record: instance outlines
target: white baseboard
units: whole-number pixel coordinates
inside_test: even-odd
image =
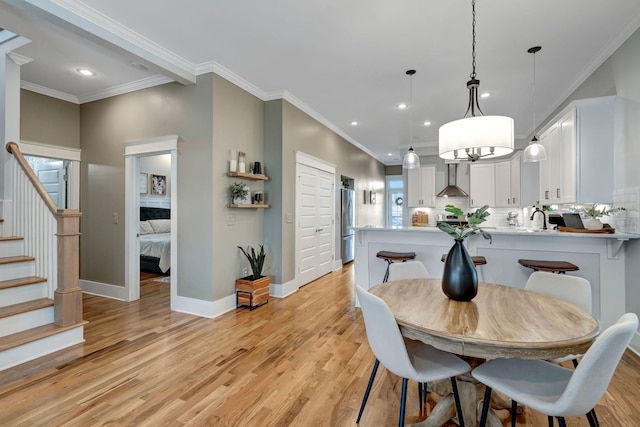
[[[269,293],[271,297],[278,298],[283,298],[287,297],[296,292],[299,288],[298,282],[296,278],[284,284],[270,283],[270,291]]]
[[[128,296],[126,290],[125,286],[119,286],[98,282],[91,281],[87,280],[79,280],[79,285],[83,292],[90,294],[109,298],[118,300],[127,301]]]
[[[178,296],[174,297],[172,303],[171,310],[208,318],[214,318],[233,310],[236,309],[236,297],[235,293],[233,294],[213,302]]]
[[[333,261],[333,271],[335,271],[340,269],[343,267],[342,260],[340,259]]]

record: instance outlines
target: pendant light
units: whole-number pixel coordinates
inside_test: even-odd
[[[535,88],[536,84],[535,73],[535,54],[541,50],[541,46],[536,46],[528,49],[527,52],[533,55],[533,132],[533,136],[531,141],[524,151],[523,156],[523,162],[537,162],[547,160],[546,149],[542,144],[538,142],[536,135],[536,92]]]
[[[503,116],[485,116],[479,106],[478,99],[478,89],[480,82],[476,77],[476,56],[475,47],[476,23],[475,0],[472,0],[472,70],[467,86],[469,93],[469,99],[467,111],[464,118],[450,122],[440,127],[439,132],[439,156],[444,159],[457,160],[467,159],[471,161],[475,161],[481,158],[490,158],[507,155],[513,151],[514,145],[514,123],[512,118]]]
[[[408,151],[404,156],[402,164],[403,169],[415,169],[420,167],[420,161],[419,157],[415,152],[411,144]],[[413,106],[412,93],[412,80],[413,76],[417,71],[412,69],[406,71],[406,74],[409,75],[410,85],[410,102],[409,100],[410,118],[409,124],[410,130],[410,145],[413,141],[412,122],[412,110]]]

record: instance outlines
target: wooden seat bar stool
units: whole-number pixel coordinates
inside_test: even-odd
[[[388,281],[389,273],[389,267],[391,263],[396,262],[404,262],[410,260],[416,259],[416,252],[399,252],[383,251],[379,251],[376,255],[377,259],[378,258],[384,259],[387,263],[387,267],[383,281],[384,284]]]
[[[487,259],[483,256],[472,256],[470,257],[475,266],[483,265],[487,264]],[[443,254],[441,258],[441,262],[445,262],[447,257],[447,254]]]
[[[533,269],[535,271],[542,271],[560,274],[564,274],[568,271],[578,271],[579,267],[572,263],[564,261],[531,260],[527,259],[519,259],[518,262],[522,266]]]

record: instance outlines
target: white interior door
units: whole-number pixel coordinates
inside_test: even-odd
[[[296,188],[297,217],[296,246],[297,265],[298,269],[297,274],[298,282],[303,285],[331,271],[334,254],[333,250],[334,220],[334,174],[302,164],[298,168],[298,176]]]
[[[43,158],[40,157],[26,156],[27,160],[37,177],[53,200],[58,208],[63,209],[67,209],[66,196],[66,180],[65,161],[57,159]]]

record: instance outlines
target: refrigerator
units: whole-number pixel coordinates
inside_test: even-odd
[[[354,257],[354,250],[355,240],[354,231],[349,228],[354,226],[355,218],[354,204],[355,202],[355,193],[353,189],[342,188],[341,191],[341,232],[342,244],[341,248],[342,260],[343,265],[352,261]]]

